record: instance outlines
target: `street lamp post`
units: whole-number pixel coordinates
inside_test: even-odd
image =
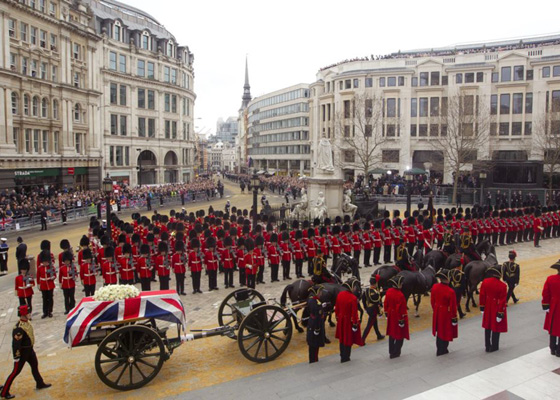
[[[111,229],[111,222],[110,217],[111,213],[110,196],[113,190],[113,183],[111,178],[107,175],[107,176],[103,181],[103,191],[105,192],[106,196],[106,218],[107,232],[110,241],[112,240]]]
[[[141,186],[142,184],[142,158],[141,160],[142,149],[140,148],[135,149],[139,152],[139,155],[137,159],[138,161],[138,186]]]
[[[256,230],[257,222],[257,206],[258,208],[257,201],[258,191],[260,184],[260,180],[257,174],[254,173],[251,178],[251,184],[253,191],[253,211],[254,215],[253,216],[253,228],[254,232]]]
[[[479,178],[481,186],[480,193],[480,205],[483,206],[484,204],[484,184],[487,177],[487,176],[486,172],[483,171],[479,173]]]
[[[413,175],[405,172],[405,178],[407,185],[407,203],[406,208],[407,206],[407,212],[410,217],[411,213],[411,184],[413,179]]]

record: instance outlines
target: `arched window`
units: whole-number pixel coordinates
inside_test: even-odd
[[[42,99],[41,108],[41,117],[43,118],[47,118],[48,116],[48,100],[46,97]]]
[[[122,41],[122,29],[121,25],[119,21],[115,21],[114,23],[113,32],[113,39],[117,40],[118,41]]]
[[[19,104],[19,98],[17,93],[16,92],[12,92],[11,95],[12,113],[14,115],[18,114]]]
[[[52,115],[53,119],[58,120],[59,104],[57,100],[53,100],[53,102]]]
[[[74,107],[74,119],[77,123],[78,122],[81,120],[81,109],[80,104],[76,103]]]
[[[39,112],[39,97],[35,96],[34,98],[33,96],[32,111],[32,115],[35,117],[37,117]]]
[[[29,115],[30,99],[29,95],[25,94],[24,97],[23,105],[24,109],[24,115],[28,116]]]

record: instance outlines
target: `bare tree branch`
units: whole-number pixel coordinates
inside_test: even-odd
[[[533,122],[533,131],[535,148],[543,158],[544,167],[548,177],[549,189],[553,188],[553,177],[560,165],[560,102],[553,101],[549,109],[545,111],[544,116]]]

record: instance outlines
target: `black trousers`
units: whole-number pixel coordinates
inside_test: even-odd
[[[359,250],[354,250],[353,253],[353,257],[358,263],[358,267],[360,264],[360,259],[361,251]]]
[[[518,298],[516,297],[514,293],[515,285],[511,284],[513,285],[508,285],[508,287],[507,298],[506,303],[509,302],[510,296],[513,300],[515,304],[516,303],[518,302]]]
[[[197,271],[199,272],[192,272],[191,275],[192,283],[193,287],[193,291],[197,292],[200,291],[200,285],[201,275],[201,271]]]
[[[224,271],[224,285],[226,288],[233,287],[234,287],[233,282],[233,268],[225,268]]]
[[[366,339],[370,332],[372,327],[374,328],[376,334],[378,339],[381,339],[383,336],[379,330],[378,326],[377,315],[375,312],[371,312],[366,310],[368,314],[368,321],[366,326],[362,334],[362,340],[365,344]]]
[[[151,278],[149,277],[141,277],[140,279],[142,292],[143,291],[150,291],[151,289]]]
[[[393,256],[394,259],[396,262],[398,249],[399,245],[398,244],[394,244],[393,247],[394,249]],[[384,260],[385,264],[386,263],[389,262]],[[389,259],[390,261],[390,258]]]
[[[42,378],[38,369],[38,362],[37,357],[33,349],[31,348],[29,349],[22,349],[20,357],[18,361],[14,361],[14,365],[13,369],[11,373],[8,377],[0,394],[3,398],[10,394],[10,389],[13,382],[18,375],[19,375],[26,363],[29,363],[35,381],[37,386],[45,384]]]
[[[7,260],[0,260],[0,272],[6,272],[8,271]]]
[[[63,291],[64,301],[65,311],[68,312],[74,308],[75,306],[75,288],[69,288],[67,289],[62,289]]]
[[[506,232],[500,232],[499,235],[499,245],[503,246],[504,245],[505,245],[504,241]]]
[[[290,261],[288,260],[282,260],[283,278],[284,280],[289,279],[290,279]]]
[[[379,264],[381,252],[381,247],[375,247],[373,250],[373,261],[374,265],[375,265]],[[389,259],[390,257],[390,246],[389,248]],[[385,251],[384,252],[385,254]]]
[[[493,245],[497,245],[498,243],[498,232],[493,232],[492,235],[492,243]]]
[[[303,259],[296,259],[295,262],[295,270],[296,278],[300,278],[304,277],[303,272]]]
[[[338,257],[339,257],[339,254],[337,254],[333,253],[333,261],[332,265],[331,270],[334,270],[334,266],[336,265]]]
[[[498,332],[494,332],[489,329],[485,329],[485,344],[486,350],[487,352],[491,352],[499,350],[499,343],[500,333]]]
[[[265,266],[263,265],[258,267],[257,278],[257,282],[260,283],[265,283],[264,280],[264,272]]]
[[[364,266],[370,266],[370,261],[372,250],[370,249],[365,249],[364,252]]]
[[[408,252],[411,257],[413,256],[414,252],[415,243],[408,243],[406,244],[407,250]]]
[[[240,267],[239,270],[239,282],[240,286],[245,286],[246,284],[246,274],[245,267]]]
[[[549,344],[551,352],[554,355],[556,355],[560,354],[560,338],[556,336],[550,335],[550,342]]]
[[[53,290],[44,290],[40,292],[42,292],[43,304],[43,315],[47,315],[52,314],[53,310]]]
[[[160,289],[158,290],[169,290],[170,276],[168,275],[166,276],[158,276]]]
[[[350,361],[351,351],[351,346],[349,346],[343,345],[340,341],[339,346],[340,351],[341,363],[342,363]]]
[[[404,339],[397,340],[391,337],[389,337],[389,352],[390,356],[394,357],[398,357],[401,355],[401,351],[404,341]]]
[[[47,230],[47,218],[41,218],[41,231],[46,230]]]
[[[309,363],[313,363],[318,362],[319,347],[311,346],[309,346]]]
[[[33,314],[32,313],[32,296],[28,296],[30,297],[18,297],[19,303],[20,306],[27,305],[29,309],[29,315]],[[19,314],[19,310],[18,312],[18,316],[20,316]]]
[[[256,275],[252,274],[247,274],[247,287],[250,288],[254,289],[255,287],[255,285]]]
[[[445,341],[436,336],[436,340],[437,356],[443,355],[448,353],[448,351],[449,341]]]
[[[313,275],[313,257],[309,257],[307,258],[308,266],[308,275],[311,276]]]
[[[386,264],[390,262],[391,260],[391,245],[385,245],[384,248],[383,262]],[[395,246],[395,260],[396,258],[397,246]]]
[[[87,297],[92,296],[95,294],[95,290],[96,286],[95,284],[91,285],[84,285],[85,292],[85,296]]]
[[[176,281],[176,290],[178,294],[183,294],[185,293],[184,289],[185,273],[175,273]]]
[[[278,281],[278,278],[279,264],[272,264],[270,265],[271,271],[271,279],[274,283],[274,281]]]
[[[541,232],[540,230],[536,232],[534,232],[534,247],[539,246],[539,244],[541,236]]]
[[[213,290],[217,288],[217,270],[208,270],[208,278],[209,290]]]

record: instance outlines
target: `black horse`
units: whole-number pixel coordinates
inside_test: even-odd
[[[358,260],[344,253],[343,253],[338,256],[336,262],[332,264],[331,272],[337,283],[342,284],[343,280],[342,279],[344,274],[349,274],[361,281],[358,265],[359,266]]]
[[[378,282],[378,286],[382,289],[383,295],[390,286],[389,280],[398,274],[402,270],[394,264],[386,264],[378,268],[372,273],[371,277],[374,278],[377,274],[380,277]],[[423,268],[424,264],[424,257],[422,253],[417,251],[414,255],[414,261],[417,267]]]
[[[452,269],[458,267],[462,265],[461,260],[464,256],[465,265],[472,261],[466,255],[458,253],[450,255],[446,260],[443,268],[448,269]],[[488,257],[491,253],[495,254],[495,250],[493,245],[488,240],[484,240],[475,246],[476,250],[481,256]]]
[[[330,284],[328,283],[320,285],[322,289],[319,293],[319,299],[322,304],[325,304],[324,309],[328,317],[328,321],[331,327],[336,326],[332,321],[332,315],[338,294],[344,291],[350,291],[359,299],[361,298],[362,292],[361,282],[355,277],[351,277],[343,284]],[[362,318],[363,310],[358,300],[358,309],[360,313],[360,319]]]
[[[295,305],[306,302],[309,296],[309,289],[314,285],[310,280],[299,279],[286,286],[283,291],[280,299],[280,303],[283,308],[287,307],[286,306],[287,297],[289,296],[292,305]],[[304,330],[299,326],[297,318],[294,313],[290,313],[292,317],[294,326],[300,333]],[[308,320],[302,318],[302,325],[306,327],[306,321]]]
[[[430,265],[437,271],[445,266],[445,262],[448,257],[447,254],[440,250],[433,250],[424,256],[423,265],[424,268]]]
[[[418,272],[414,271],[402,271],[397,275],[403,276],[404,280],[403,279],[402,291],[407,302],[412,294],[415,307],[415,316],[418,317],[418,309],[421,302],[422,296],[428,293],[436,282],[436,270],[430,265]]]
[[[473,307],[477,307],[473,295],[484,278],[487,269],[498,264],[497,258],[494,251],[487,256],[485,260],[480,261],[476,260],[471,262],[466,265],[464,270],[466,279],[467,288],[467,292],[466,311],[470,313],[469,301],[471,301]]]

